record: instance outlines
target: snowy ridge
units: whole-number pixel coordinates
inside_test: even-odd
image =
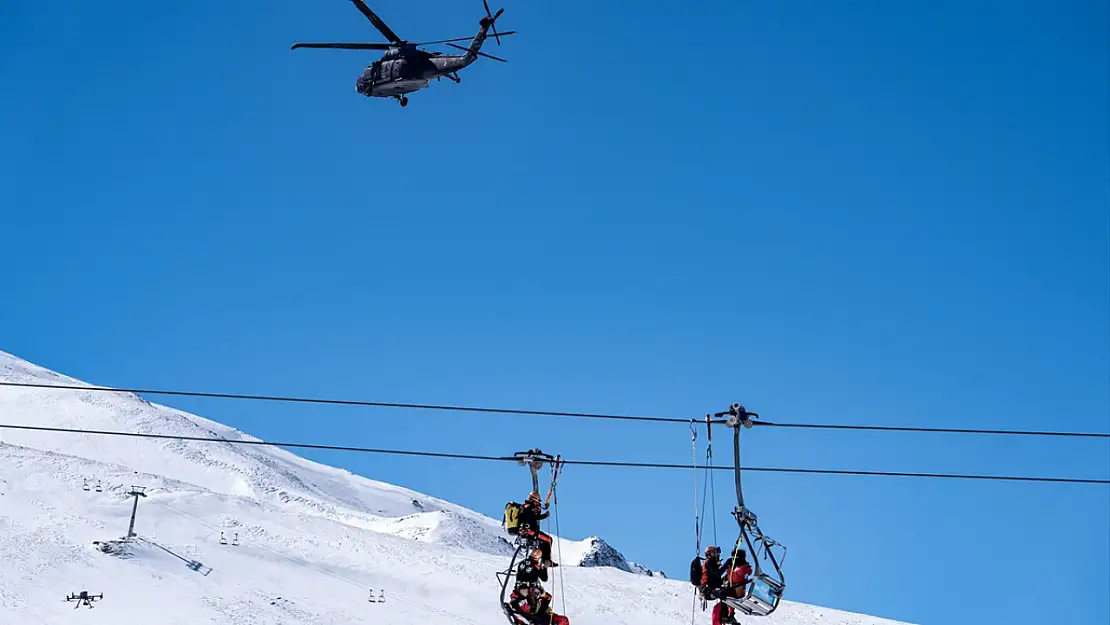
[[[653,576],[661,574],[652,571],[646,567],[628,560],[619,552],[602,539],[594,536],[579,542],[574,542],[563,540],[563,557],[576,566],[591,567],[612,567],[630,573]]]
[[[232,625],[322,624],[502,623],[495,572],[506,567],[511,548],[500,522],[452,503],[312,462],[273,447],[0,430],[0,617],[0,623],[57,623],[74,619],[73,606],[61,600],[71,591],[105,592],[105,599],[79,613],[83,623],[183,625],[210,622]],[[575,625],[690,624],[691,587],[683,581],[664,579],[631,562],[598,537],[561,542],[564,564],[553,592]],[[257,440],[240,431],[126,394],[0,387],[0,420],[9,423]],[[766,625],[896,625],[890,621],[786,602]],[[0,352],[0,380],[82,384]],[[139,539],[115,553],[104,553],[92,543],[119,539],[127,530],[132,500],[126,494],[132,483],[146,487],[135,525]],[[368,603],[369,595],[385,595],[386,603]],[[696,623],[709,623],[709,613],[697,613]],[[90,488],[99,478],[103,492]]]
[[[355,526],[437,544],[466,548],[495,555],[511,554],[512,547],[498,520],[407,489],[359,477],[347,471],[312,462],[277,447],[138,439],[106,445],[102,435],[74,435],[13,431],[1,434],[7,442],[36,448],[60,451],[185,481],[214,492],[281,504]],[[131,393],[82,392],[4,387],[0,389],[0,414],[18,415],[19,424],[126,431],[254,441],[259,439],[211,420],[147,401]],[[632,565],[603,541],[605,555],[593,555],[595,538],[582,543],[562,540],[564,564],[579,566],[614,566],[628,572],[647,573],[646,568]],[[0,381],[91,386],[82,381],[62,376],[0,351]],[[204,467],[203,478],[197,479],[197,467]]]

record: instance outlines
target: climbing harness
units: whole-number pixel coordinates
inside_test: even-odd
[[[739,525],[739,532],[729,573],[729,579],[736,564],[735,555],[741,550],[743,545],[752,556],[750,564],[754,570],[743,597],[721,597],[722,601],[734,609],[750,616],[765,616],[771,614],[778,606],[785,589],[785,581],[782,569],[787,549],[763,533],[759,527],[757,517],[745,504],[742,489],[740,451],[740,429],[753,427],[752,418],[758,418],[758,414],[749,412],[740,404],[734,402],[727,411],[715,414],[716,418],[725,417],[725,424],[733,430],[735,479],[737,506],[732,513]],[[777,547],[781,549],[781,556],[777,557],[773,550]]]
[[[510,603],[510,597],[516,585],[515,581],[517,566],[523,559],[527,558],[532,549],[541,545],[534,535],[526,536],[515,532],[514,546],[516,547],[507,569],[496,573],[496,577],[501,585],[500,601],[502,609],[511,625],[527,625],[513,610]],[[528,466],[531,476],[532,492],[540,493],[538,473],[546,463],[552,468],[551,481],[546,499],[542,504],[544,510],[548,509],[548,505],[553,497],[557,500],[555,493],[555,486],[562,467],[561,457],[547,454],[537,448],[522,452],[517,452],[514,456],[520,466]],[[518,514],[520,505],[510,501],[506,506],[506,521],[511,506],[519,506],[515,509]]]

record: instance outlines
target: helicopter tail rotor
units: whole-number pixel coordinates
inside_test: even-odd
[[[483,0],[483,4],[490,21],[491,32],[494,36],[497,43],[500,47],[500,39],[495,26],[495,22],[500,15],[504,12],[504,8],[499,9],[495,15],[491,13],[487,0]]]

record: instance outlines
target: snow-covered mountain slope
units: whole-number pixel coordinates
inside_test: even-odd
[[[355,623],[402,624],[433,622],[492,624],[506,622],[499,608],[496,572],[506,567],[511,547],[498,521],[443,500],[315,463],[273,447],[5,430],[0,434],[0,623],[58,623],[75,617],[65,595],[82,589],[106,595],[93,609],[80,608],[83,623],[230,624]],[[652,576],[597,537],[562,543],[564,562],[552,588],[558,612],[565,608],[574,625],[689,624],[692,588],[685,581]],[[250,436],[214,422],[125,394],[0,387],[0,420],[4,423],[246,439]],[[890,621],[786,602],[766,624],[894,625]],[[78,385],[83,384],[0,352],[0,380]],[[108,542],[126,534],[133,499],[126,494],[132,485],[145,486],[147,497],[140,499],[135,531],[139,539],[123,547]],[[698,623],[709,623],[709,614],[697,612]]]

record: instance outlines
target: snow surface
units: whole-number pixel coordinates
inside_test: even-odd
[[[486,625],[508,622],[500,611],[495,573],[505,567],[513,548],[499,521],[437,498],[316,463],[271,446],[54,433],[1,429],[0,441],[0,624],[80,622],[91,624],[226,625],[475,623]],[[555,607],[576,625],[689,624],[694,590],[686,581],[665,579],[630,561],[599,537],[561,542],[562,565],[549,588],[555,597]],[[257,440],[242,432],[207,419],[148,402],[132,394],[0,387],[0,423]],[[773,617],[744,620],[772,625],[898,625],[893,621],[785,601]],[[81,385],[85,384],[0,352],[0,381]],[[135,530],[139,539],[126,544],[114,543],[126,533],[133,500],[127,494],[133,484],[145,487],[147,497],[140,500]],[[106,595],[91,609],[63,601],[67,594],[83,590]],[[697,611],[695,623],[709,623],[709,612]]]

